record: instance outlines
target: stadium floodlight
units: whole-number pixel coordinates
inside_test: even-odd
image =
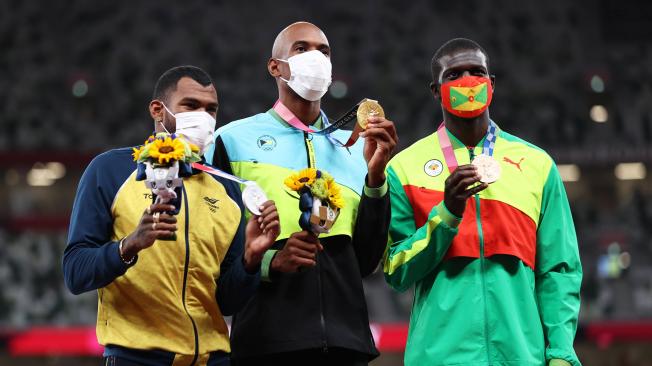
[[[340,99],[345,98],[348,92],[348,88],[347,84],[343,81],[339,80],[334,80],[336,81],[333,81],[329,89],[331,96],[336,99]]]
[[[561,177],[563,182],[574,182],[579,181],[581,174],[580,169],[577,165],[573,164],[559,164],[557,166],[559,173]]]
[[[604,92],[605,88],[605,84],[603,79],[598,75],[593,75],[590,81],[590,85],[592,90],[596,93],[600,93]]]
[[[86,96],[89,90],[89,87],[87,82],[83,79],[80,79],[75,81],[72,87],[71,91],[74,97],[81,98]]]
[[[640,162],[635,162],[631,163],[623,163],[617,164],[614,170],[614,173],[618,180],[633,180],[644,179],[646,176],[646,168],[644,164]]]
[[[594,122],[601,123],[607,122],[608,118],[608,112],[605,106],[601,105],[593,105],[590,110],[590,117]]]
[[[65,166],[59,162],[50,162],[45,164],[38,162],[28,171],[26,179],[29,186],[51,186],[57,179],[61,179],[66,174]]]

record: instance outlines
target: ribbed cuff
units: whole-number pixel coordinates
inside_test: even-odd
[[[388,189],[387,178],[380,187],[374,188],[368,187],[366,183],[365,182],[364,189],[364,194],[369,197],[372,198],[381,198],[385,196],[387,192]]]
[[[570,366],[572,365],[568,362],[564,360],[560,359],[551,359],[549,363],[549,366]]]
[[[548,365],[561,366],[582,366],[576,355],[573,349],[572,344],[568,347],[554,348],[547,348],[545,352],[546,360],[548,360]],[[558,363],[553,363],[553,361],[556,362]],[[562,363],[565,361],[566,363]]]
[[[436,207],[438,214],[444,223],[446,223],[449,227],[453,228],[457,228],[461,222],[462,218],[458,217],[450,212],[445,205],[443,199]]]
[[[278,250],[270,249],[265,252],[265,253],[261,262],[261,280],[267,282],[271,282],[270,273],[271,267],[271,263],[273,259]]]

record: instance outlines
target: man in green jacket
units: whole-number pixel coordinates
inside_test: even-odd
[[[441,46],[432,59],[432,91],[436,100],[441,102],[444,120],[436,132],[413,144],[390,161],[387,171],[392,209],[390,240],[384,263],[385,278],[393,288],[402,291],[415,284],[415,295],[405,356],[405,365],[469,366],[581,365],[573,349],[580,301],[579,295],[582,273],[574,227],[564,187],[554,162],[543,150],[502,130],[490,118],[488,108],[492,98],[494,77],[489,75],[488,54],[475,42],[465,39],[454,39]]]

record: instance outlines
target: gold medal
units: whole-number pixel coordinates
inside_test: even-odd
[[[369,99],[365,98],[358,107],[357,112],[357,122],[364,131],[367,127],[368,123],[368,117],[385,117],[384,110],[376,100]]]

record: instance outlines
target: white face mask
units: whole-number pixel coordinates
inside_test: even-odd
[[[163,104],[166,111],[176,118],[176,133],[182,135],[191,143],[195,145],[199,148],[199,155],[202,156],[205,151],[214,143],[214,132],[216,123],[216,119],[208,113],[204,111],[199,111],[183,112],[174,114]]]
[[[294,55],[286,60],[278,59],[279,61],[288,62],[291,76],[289,80],[281,78],[284,81],[288,83],[288,86],[304,99],[311,101],[316,101],[322,98],[327,91],[332,81],[332,65],[330,61],[321,51],[315,50]]]

